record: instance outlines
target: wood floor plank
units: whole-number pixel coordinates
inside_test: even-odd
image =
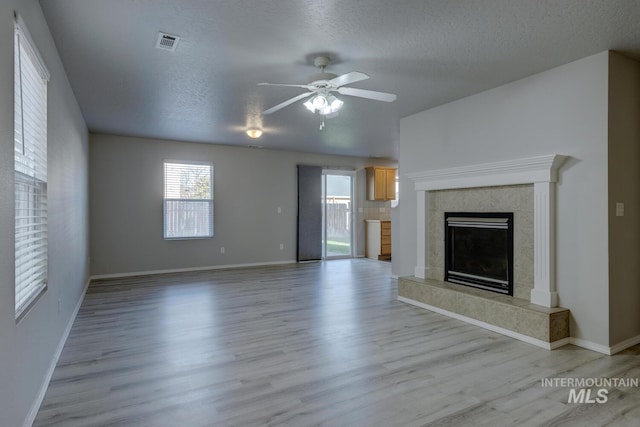
[[[640,426],[640,390],[634,387],[610,389],[607,404],[568,404],[568,388],[542,387],[542,378],[640,378],[640,345],[611,357],[568,345],[550,352],[474,326],[396,301],[397,284],[390,276],[390,263],[362,259],[303,264],[134,277],[95,281],[90,286],[59,361],[34,426],[319,426],[435,426],[590,425]]]

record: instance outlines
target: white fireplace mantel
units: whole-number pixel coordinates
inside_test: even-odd
[[[425,278],[428,270],[428,237],[426,231],[427,208],[426,197],[428,191],[482,187],[528,184],[534,184],[534,287],[531,292],[531,303],[553,308],[558,305],[555,283],[555,184],[557,180],[557,170],[568,157],[555,154],[528,158],[411,173],[405,176],[414,181],[417,194],[417,264],[415,270],[415,277]]]

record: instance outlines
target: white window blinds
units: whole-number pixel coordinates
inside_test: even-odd
[[[47,83],[49,75],[21,20],[17,17],[15,26],[14,47],[14,158],[15,198],[15,314],[17,319],[47,287],[48,260],[47,237]]]
[[[185,162],[165,161],[164,166],[164,239],[173,239],[205,238],[213,236],[213,167],[212,163],[196,162]]]

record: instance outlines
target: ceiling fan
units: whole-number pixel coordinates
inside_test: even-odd
[[[353,88],[344,86],[363,80],[369,79],[369,75],[359,72],[351,72],[338,76],[332,73],[326,73],[325,68],[331,60],[326,56],[317,56],[314,61],[314,65],[320,69],[320,73],[312,75],[310,84],[293,84],[259,83],[257,85],[294,87],[307,89],[308,91],[287,100],[264,111],[265,115],[273,113],[289,105],[306,98],[310,98],[303,105],[313,113],[317,112],[328,118],[335,117],[344,103],[336,97],[333,93],[387,102],[395,102],[396,94]]]

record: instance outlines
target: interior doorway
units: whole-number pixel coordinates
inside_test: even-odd
[[[322,178],[323,231],[323,259],[350,258],[354,256],[353,207],[354,179],[355,173],[352,171],[324,170]]]

